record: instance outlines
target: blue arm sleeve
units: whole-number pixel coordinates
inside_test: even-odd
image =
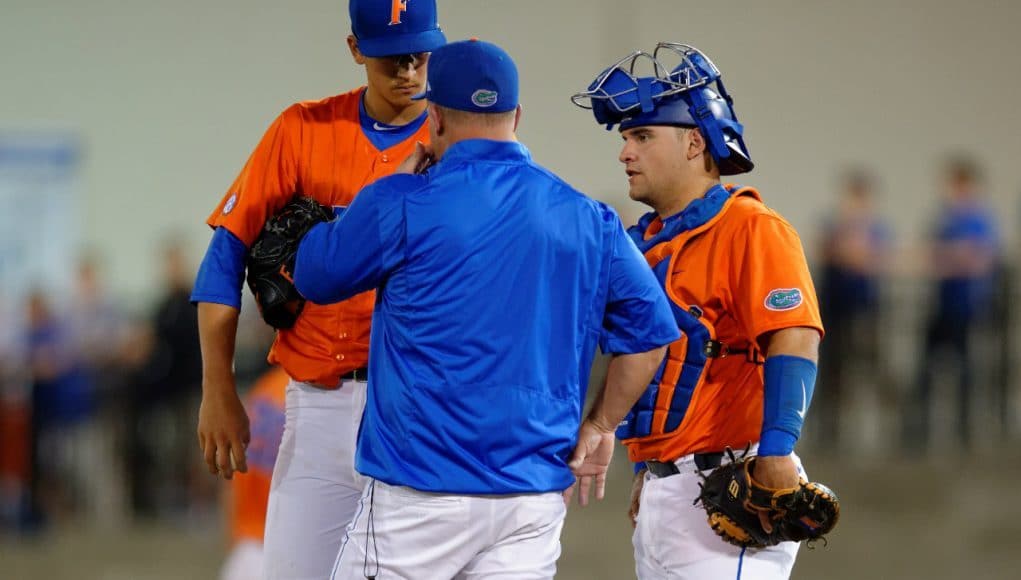
[[[405,238],[403,193],[409,185],[396,178],[416,176],[391,176],[364,188],[345,212],[337,220],[316,225],[308,232],[299,245],[294,274],[295,286],[304,297],[314,303],[327,304],[338,302],[379,286],[403,260]]]
[[[198,271],[191,297],[192,303],[204,302],[221,304],[240,309],[242,287],[245,269],[245,259],[248,250],[245,244],[224,227],[217,227],[214,232],[204,258]]]
[[[617,226],[613,234],[612,257],[610,264],[608,301],[600,347],[604,353],[631,354],[648,351],[670,343],[679,338],[680,334],[665,294],[645,260],[634,243],[625,233],[617,217]]]
[[[800,436],[805,414],[810,404],[814,389],[817,372],[817,365],[808,359],[787,355],[768,357],[764,365],[765,385],[764,418],[758,453],[762,456],[784,456],[792,453],[796,442]]]

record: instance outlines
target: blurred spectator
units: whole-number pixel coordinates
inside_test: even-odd
[[[945,168],[945,199],[932,235],[930,253],[930,266],[935,289],[933,308],[926,326],[914,401],[905,408],[905,441],[911,450],[927,447],[930,433],[931,402],[934,376],[948,360],[956,364],[957,436],[962,447],[968,448],[971,434],[970,419],[974,385],[973,332],[980,321],[990,314],[1000,247],[994,211],[981,193],[982,177],[978,166],[968,158],[960,157],[949,160]]]
[[[114,387],[122,358],[122,350],[125,340],[125,319],[119,304],[102,283],[99,258],[92,253],[79,258],[68,320],[71,341],[78,358],[94,382],[100,395],[105,395]]]
[[[30,493],[31,511],[33,520],[66,519],[80,503],[82,490],[82,464],[84,439],[81,435],[85,424],[92,414],[93,400],[90,383],[77,358],[67,327],[54,312],[43,293],[37,290],[30,293],[26,302],[27,324],[25,340],[31,387],[31,474]]]
[[[194,488],[198,483],[200,465],[193,453],[194,433],[190,426],[196,420],[201,381],[201,362],[196,311],[189,299],[193,272],[187,264],[180,244],[172,240],[165,244],[160,262],[163,269],[163,294],[159,297],[151,324],[150,347],[136,378],[130,397],[128,441],[129,479],[133,510],[137,516],[157,515],[168,510],[178,512],[186,509],[192,504]]]
[[[28,384],[21,338],[22,328],[22,317],[14,313],[22,310],[15,309],[6,296],[0,291],[0,530],[22,530],[29,522],[29,485],[31,474],[30,458],[31,452],[31,413]]]
[[[108,525],[123,516],[123,482],[119,477],[116,441],[124,406],[120,396],[126,379],[125,352],[128,347],[129,325],[122,306],[106,285],[100,257],[94,253],[86,253],[79,258],[66,318],[71,348],[83,380],[87,382],[93,399],[94,413],[79,432],[79,476],[82,487],[82,506],[85,516]]]
[[[891,238],[890,229],[877,213],[874,204],[875,181],[873,176],[860,168],[847,172],[843,178],[841,197],[833,216],[825,224],[822,239],[822,262],[819,298],[826,335],[821,347],[819,388],[813,402],[813,422],[817,440],[825,449],[836,449],[841,441],[840,411],[847,395],[853,368],[868,369],[871,374],[867,383],[876,384],[883,382],[878,346],[880,323],[880,286],[887,267]]]
[[[247,452],[248,473],[235,473],[232,480],[223,482],[227,489],[225,505],[227,518],[227,529],[230,536],[230,551],[221,571],[221,580],[246,580],[264,577],[263,564],[263,539],[267,506],[273,471],[285,424],[285,393],[289,378],[281,368],[273,367],[260,378],[246,397],[245,406],[250,421],[251,439]]]

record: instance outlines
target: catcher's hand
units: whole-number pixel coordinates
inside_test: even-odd
[[[247,261],[247,283],[254,296],[262,316],[266,322],[275,328],[281,329],[292,328],[306,302],[294,286],[293,273],[298,246],[303,236],[316,224],[332,220],[334,216],[333,210],[308,197],[296,196],[275,215],[269,219],[250,250]]]
[[[766,488],[753,478],[755,457],[736,459],[732,451],[727,449],[731,462],[716,469],[701,484],[702,490],[695,502],[705,508],[711,528],[726,541],[737,546],[759,548],[770,546],[786,541],[813,541],[822,538],[834,528],[839,518],[839,502],[836,496],[827,486],[802,479],[796,487],[785,489]],[[761,513],[765,513],[773,529],[769,532],[765,531],[760,521]]]

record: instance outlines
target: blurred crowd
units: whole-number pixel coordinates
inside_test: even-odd
[[[940,170],[942,203],[922,241],[898,238],[895,220],[882,215],[877,200],[883,194],[880,177],[860,167],[842,174],[831,214],[823,221],[814,245],[811,231],[802,231],[813,267],[827,331],[820,362],[820,378],[805,430],[806,452],[882,455],[969,452],[985,442],[1009,439],[1017,428],[1018,359],[1016,348],[1018,289],[1014,259],[1000,234],[1018,220],[999,217],[987,198],[981,165],[963,156],[948,159]],[[33,291],[18,305],[0,299],[0,532],[30,534],[71,520],[109,526],[153,518],[217,517],[221,489],[202,464],[194,434],[202,379],[196,313],[188,298],[196,265],[186,260],[179,242],[167,241],[158,259],[163,268],[162,294],[144,313],[126,311],[103,281],[102,262],[94,255],[80,259],[73,296],[49,296],[43,287]],[[239,382],[244,388],[267,370],[264,358],[273,336],[249,304],[244,307],[237,356]]]
[[[916,252],[906,248],[911,242],[895,238],[895,220],[884,218],[878,210],[879,178],[862,168],[848,170],[842,178],[836,209],[823,223],[814,273],[827,333],[820,354],[820,379],[806,431],[817,448],[839,452],[853,452],[864,443],[872,450],[920,454],[933,449],[970,452],[977,434],[985,441],[1010,437],[1017,403],[1011,397],[1017,378],[1017,354],[1014,347],[1018,323],[1015,310],[1018,301],[1017,270],[1000,228],[1016,225],[1008,219],[1003,223],[987,196],[982,167],[967,155],[948,158],[941,168],[940,206]]]
[[[145,312],[128,311],[105,283],[102,262],[96,255],[83,256],[76,265],[74,287],[70,296],[52,296],[43,287],[31,290],[20,305],[7,303],[0,312],[0,325],[20,330],[0,335],[0,531],[33,534],[51,526],[83,520],[100,525],[118,526],[133,520],[199,517],[217,509],[217,482],[206,474],[197,451],[195,427],[201,391],[201,363],[196,312],[189,300],[194,271],[178,241],[168,239],[157,258],[162,270],[161,293]],[[250,381],[267,367],[264,358],[273,334],[259,322],[246,318],[238,347],[239,378]]]

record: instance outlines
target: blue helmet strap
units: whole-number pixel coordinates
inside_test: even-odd
[[[712,156],[718,161],[729,157],[731,152],[727,145],[718,120],[714,116],[704,96],[700,90],[694,90],[686,93],[690,100],[689,110],[698,127],[703,133],[709,143]]]
[[[733,120],[725,119],[718,120],[718,122],[730,128],[734,131],[734,135],[737,142],[742,151],[747,151],[743,139],[743,125],[738,122],[737,114],[733,106],[733,98],[730,96],[723,83],[722,78],[717,78],[715,82],[719,90],[718,93],[726,102],[729,108]]]
[[[648,77],[645,77],[637,79],[637,91],[642,114],[652,112],[655,108],[652,95],[652,83],[655,79]]]

